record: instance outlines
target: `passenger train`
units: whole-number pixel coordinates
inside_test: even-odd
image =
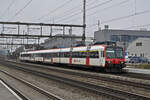
[[[116,46],[98,45],[94,45],[92,46],[75,47],[65,48],[52,49],[44,50],[40,50],[24,52],[20,53],[20,55],[19,59],[22,61],[39,62],[43,63],[56,64],[64,64],[70,66],[80,66],[90,68],[103,69],[108,72],[114,72],[119,71],[126,66],[125,63],[125,56],[124,49],[121,47]]]

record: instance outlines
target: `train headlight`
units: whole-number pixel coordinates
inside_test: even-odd
[[[111,61],[108,61],[109,64],[111,64]]]
[[[124,64],[123,60],[121,63],[122,64]]]

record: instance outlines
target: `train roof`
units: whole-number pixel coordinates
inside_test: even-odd
[[[23,52],[20,54],[31,54],[42,53],[46,53],[57,52],[55,53],[60,52],[67,52],[71,51],[72,48],[72,51],[87,51],[87,48],[91,48],[89,49],[92,50],[104,49],[104,45],[94,45],[92,46],[87,46],[79,47],[65,48],[52,49],[42,50],[33,51]]]
[[[93,45],[95,46],[91,46],[91,50],[104,49],[104,45]]]
[[[60,52],[60,49],[49,49],[45,50],[41,50],[33,51],[23,52],[20,54],[30,54],[43,53],[50,53],[55,51],[56,52]]]
[[[63,48],[59,50],[61,50],[61,52],[67,52],[71,51],[71,48]]]
[[[87,49],[87,47],[83,46],[85,47],[77,47],[73,48],[72,52],[73,51],[86,51]]]

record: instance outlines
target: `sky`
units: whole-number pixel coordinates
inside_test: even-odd
[[[31,22],[41,22],[45,23],[74,24],[82,24],[83,0],[0,0],[0,21],[10,21]],[[145,28],[149,29],[150,27],[148,26],[144,26],[144,27],[141,25],[146,25],[150,24],[149,20],[150,16],[150,8],[149,3],[150,5],[150,0],[87,0],[86,9],[87,9],[86,16],[86,22],[87,26],[86,33],[87,36],[92,36],[94,35],[94,31],[97,31],[98,27],[98,19],[100,23],[100,26],[103,30],[104,26],[104,25],[108,25],[112,29],[136,29]],[[78,34],[82,32],[80,29],[75,29],[74,31]],[[144,11],[149,11],[147,12],[141,13]],[[135,13],[140,13],[140,14],[135,15],[137,14]],[[137,26],[138,27],[133,27],[133,26]],[[119,20],[120,17],[121,19]]]
[[[86,31],[86,36],[90,37],[94,37],[94,32],[98,30],[98,20],[99,22],[99,26],[103,29],[104,29],[104,25],[109,25],[110,30],[111,29],[127,29],[136,30],[145,29],[150,30],[150,20],[149,22],[150,14],[150,0],[86,0],[86,26],[87,24]],[[0,0],[0,21],[10,21],[15,22],[13,21],[26,22],[46,23],[65,24],[71,24],[82,25],[83,17],[83,0]],[[82,33],[82,29],[77,28],[73,28],[73,33],[77,35],[81,35]]]

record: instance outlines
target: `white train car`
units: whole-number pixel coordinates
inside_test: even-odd
[[[39,62],[53,64],[64,64],[72,66],[73,65],[77,66],[92,67],[103,68],[108,70],[111,71],[115,69],[119,70],[125,67],[125,63],[124,52],[123,48],[115,46],[96,45],[95,45],[93,46],[73,47],[69,48],[60,48],[56,49],[40,50],[35,51],[23,52],[21,53],[19,59],[22,61]]]

